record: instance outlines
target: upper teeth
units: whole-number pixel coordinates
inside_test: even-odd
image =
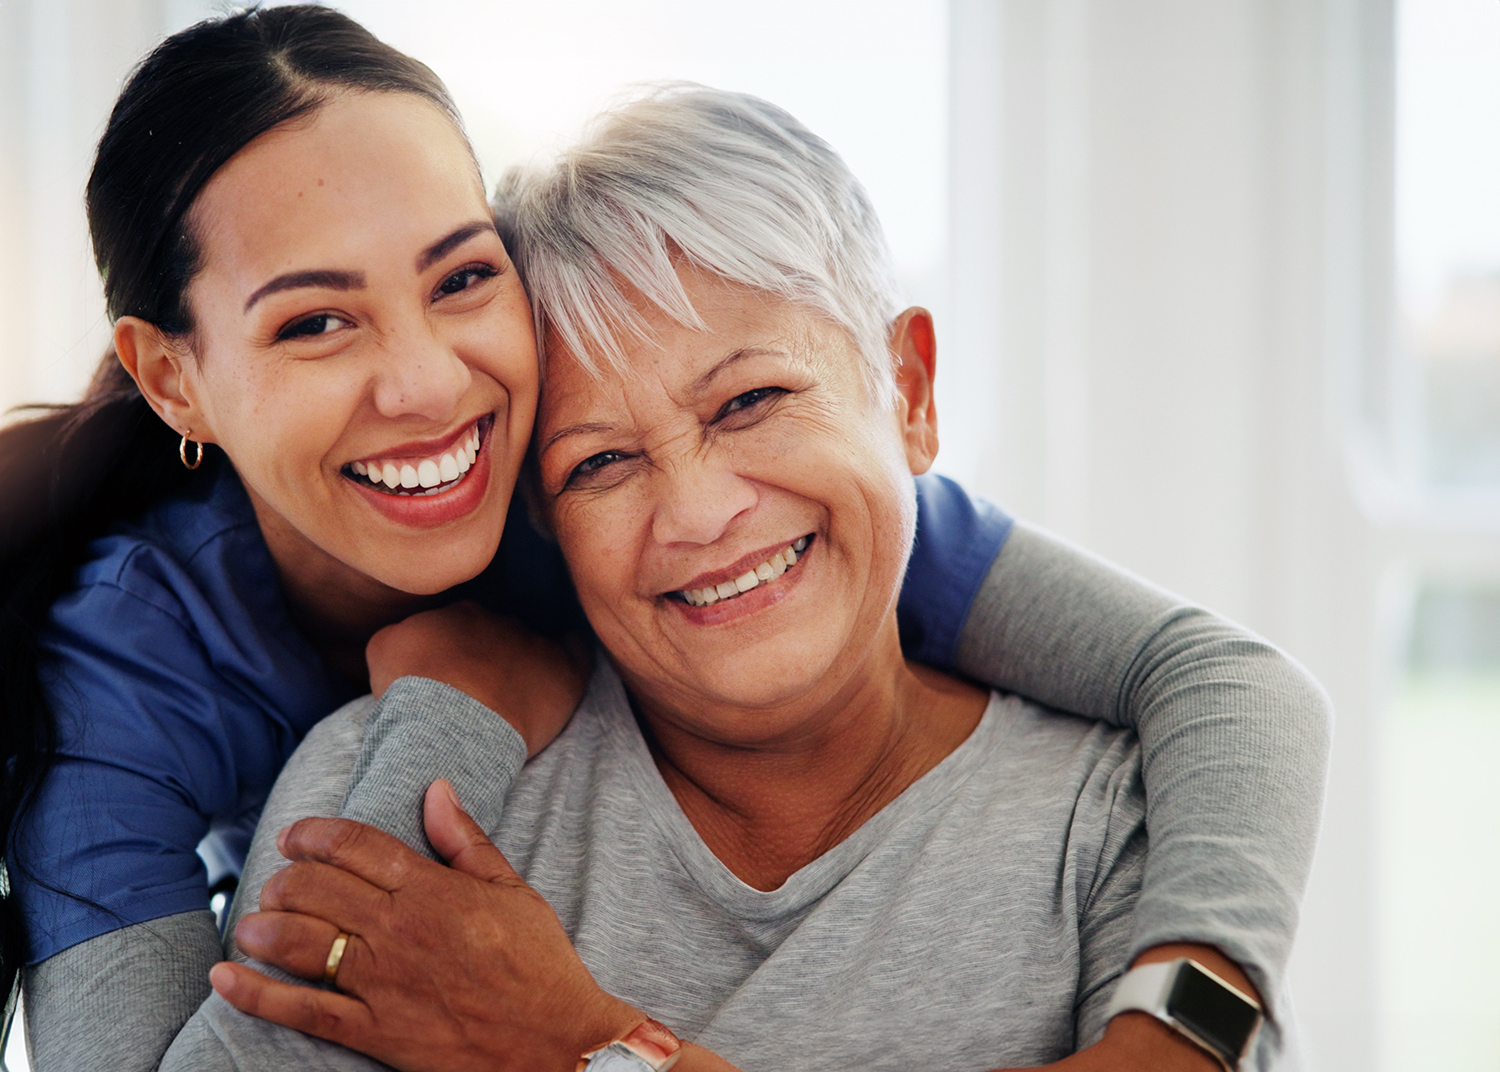
[[[409,461],[399,462],[389,460],[369,459],[351,463],[352,471],[375,484],[382,484],[391,489],[433,488],[454,481],[474,464],[480,444],[479,429],[477,423],[462,443],[449,452],[413,463]]]
[[[807,537],[802,537],[767,560],[740,576],[714,586],[683,590],[679,592],[689,604],[696,606],[706,606],[724,599],[732,598],[777,578],[797,562],[799,553],[807,547]]]

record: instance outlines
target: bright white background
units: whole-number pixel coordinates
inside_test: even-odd
[[[869,186],[886,223],[908,298],[939,314],[944,449],[938,465],[1009,508],[1248,624],[1287,648],[1323,679],[1340,711],[1324,831],[1291,980],[1312,1069],[1500,1068],[1500,1043],[1487,1033],[1500,1005],[1474,932],[1492,934],[1493,885],[1465,885],[1449,904],[1400,879],[1418,867],[1443,876],[1467,843],[1462,809],[1433,805],[1432,785],[1485,776],[1461,765],[1500,712],[1479,713],[1476,730],[1430,732],[1392,715],[1410,606],[1427,578],[1500,579],[1500,542],[1486,522],[1437,517],[1393,475],[1401,448],[1391,420],[1402,382],[1392,340],[1397,278],[1441,282],[1452,239],[1489,241],[1496,186],[1490,177],[1452,188],[1454,174],[1490,175],[1498,123],[1422,133],[1420,103],[1403,103],[1403,144],[1490,145],[1478,166],[1436,152],[1402,156],[1403,191],[1426,182],[1437,200],[1402,202],[1403,273],[1396,268],[1396,0],[643,0],[348,2],[344,9],[433,66],[453,87],[488,172],[546,151],[627,81],[686,78],[759,93],[791,109],[840,149]],[[198,0],[0,0],[0,381],[0,404],[73,396],[107,339],[79,203],[90,150],[126,67],[161,34],[200,16]],[[1500,44],[1482,24],[1496,0],[1406,0],[1414,8],[1485,9],[1459,33],[1464,55],[1500,59]],[[1458,95],[1434,89],[1425,114],[1443,116],[1495,90],[1482,63]],[[1458,48],[1438,18],[1412,48],[1442,58]],[[1473,1016],[1442,1017],[1421,1003],[1425,994],[1460,994]],[[1461,949],[1436,960],[1431,935],[1440,916]],[[1407,763],[1391,741],[1426,749]]]

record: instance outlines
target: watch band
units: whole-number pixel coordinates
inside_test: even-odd
[[[1218,1060],[1226,1068],[1234,1072],[1248,1050],[1263,1019],[1260,1003],[1193,960],[1181,958],[1170,961],[1142,965],[1127,972],[1119,981],[1106,1013],[1107,1020],[1125,1011],[1142,1011],[1154,1016]]]
[[[648,1018],[617,1039],[581,1056],[575,1072],[665,1072],[673,1066],[681,1055],[681,1042],[668,1028],[656,1021]]]

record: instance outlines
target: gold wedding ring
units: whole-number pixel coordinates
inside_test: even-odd
[[[323,974],[323,981],[327,984],[336,986],[337,973],[350,936],[348,933],[340,931],[333,941],[328,954]]]

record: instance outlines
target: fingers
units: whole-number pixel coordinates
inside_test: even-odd
[[[227,1001],[241,1011],[327,1040],[349,1045],[372,1028],[374,1020],[370,1010],[363,1002],[343,994],[280,982],[244,966],[225,962],[217,965],[210,971],[210,980],[215,990]]]
[[[444,778],[430,784],[424,800],[424,822],[428,839],[441,856],[456,870],[489,883],[521,883],[520,879],[502,854],[491,842],[482,829],[463,809],[450,783]]]
[[[246,915],[235,928],[235,942],[243,953],[262,962],[274,965],[302,978],[321,982],[333,942],[341,932],[337,926],[324,920],[302,914],[276,911],[264,911]],[[351,962],[357,956],[355,947],[364,945],[358,937],[352,934],[339,967],[339,978],[345,978]]]
[[[315,862],[297,862],[283,869],[267,881],[261,892],[259,907],[261,911],[295,912],[321,918],[341,929],[355,933],[369,929],[371,924],[387,917],[390,905],[390,895],[360,878],[331,865]]]
[[[296,861],[316,861],[342,869],[383,890],[391,891],[409,884],[422,868],[434,866],[398,839],[376,828],[350,820],[331,818],[307,818],[284,829],[278,837],[278,848],[284,857]]]

